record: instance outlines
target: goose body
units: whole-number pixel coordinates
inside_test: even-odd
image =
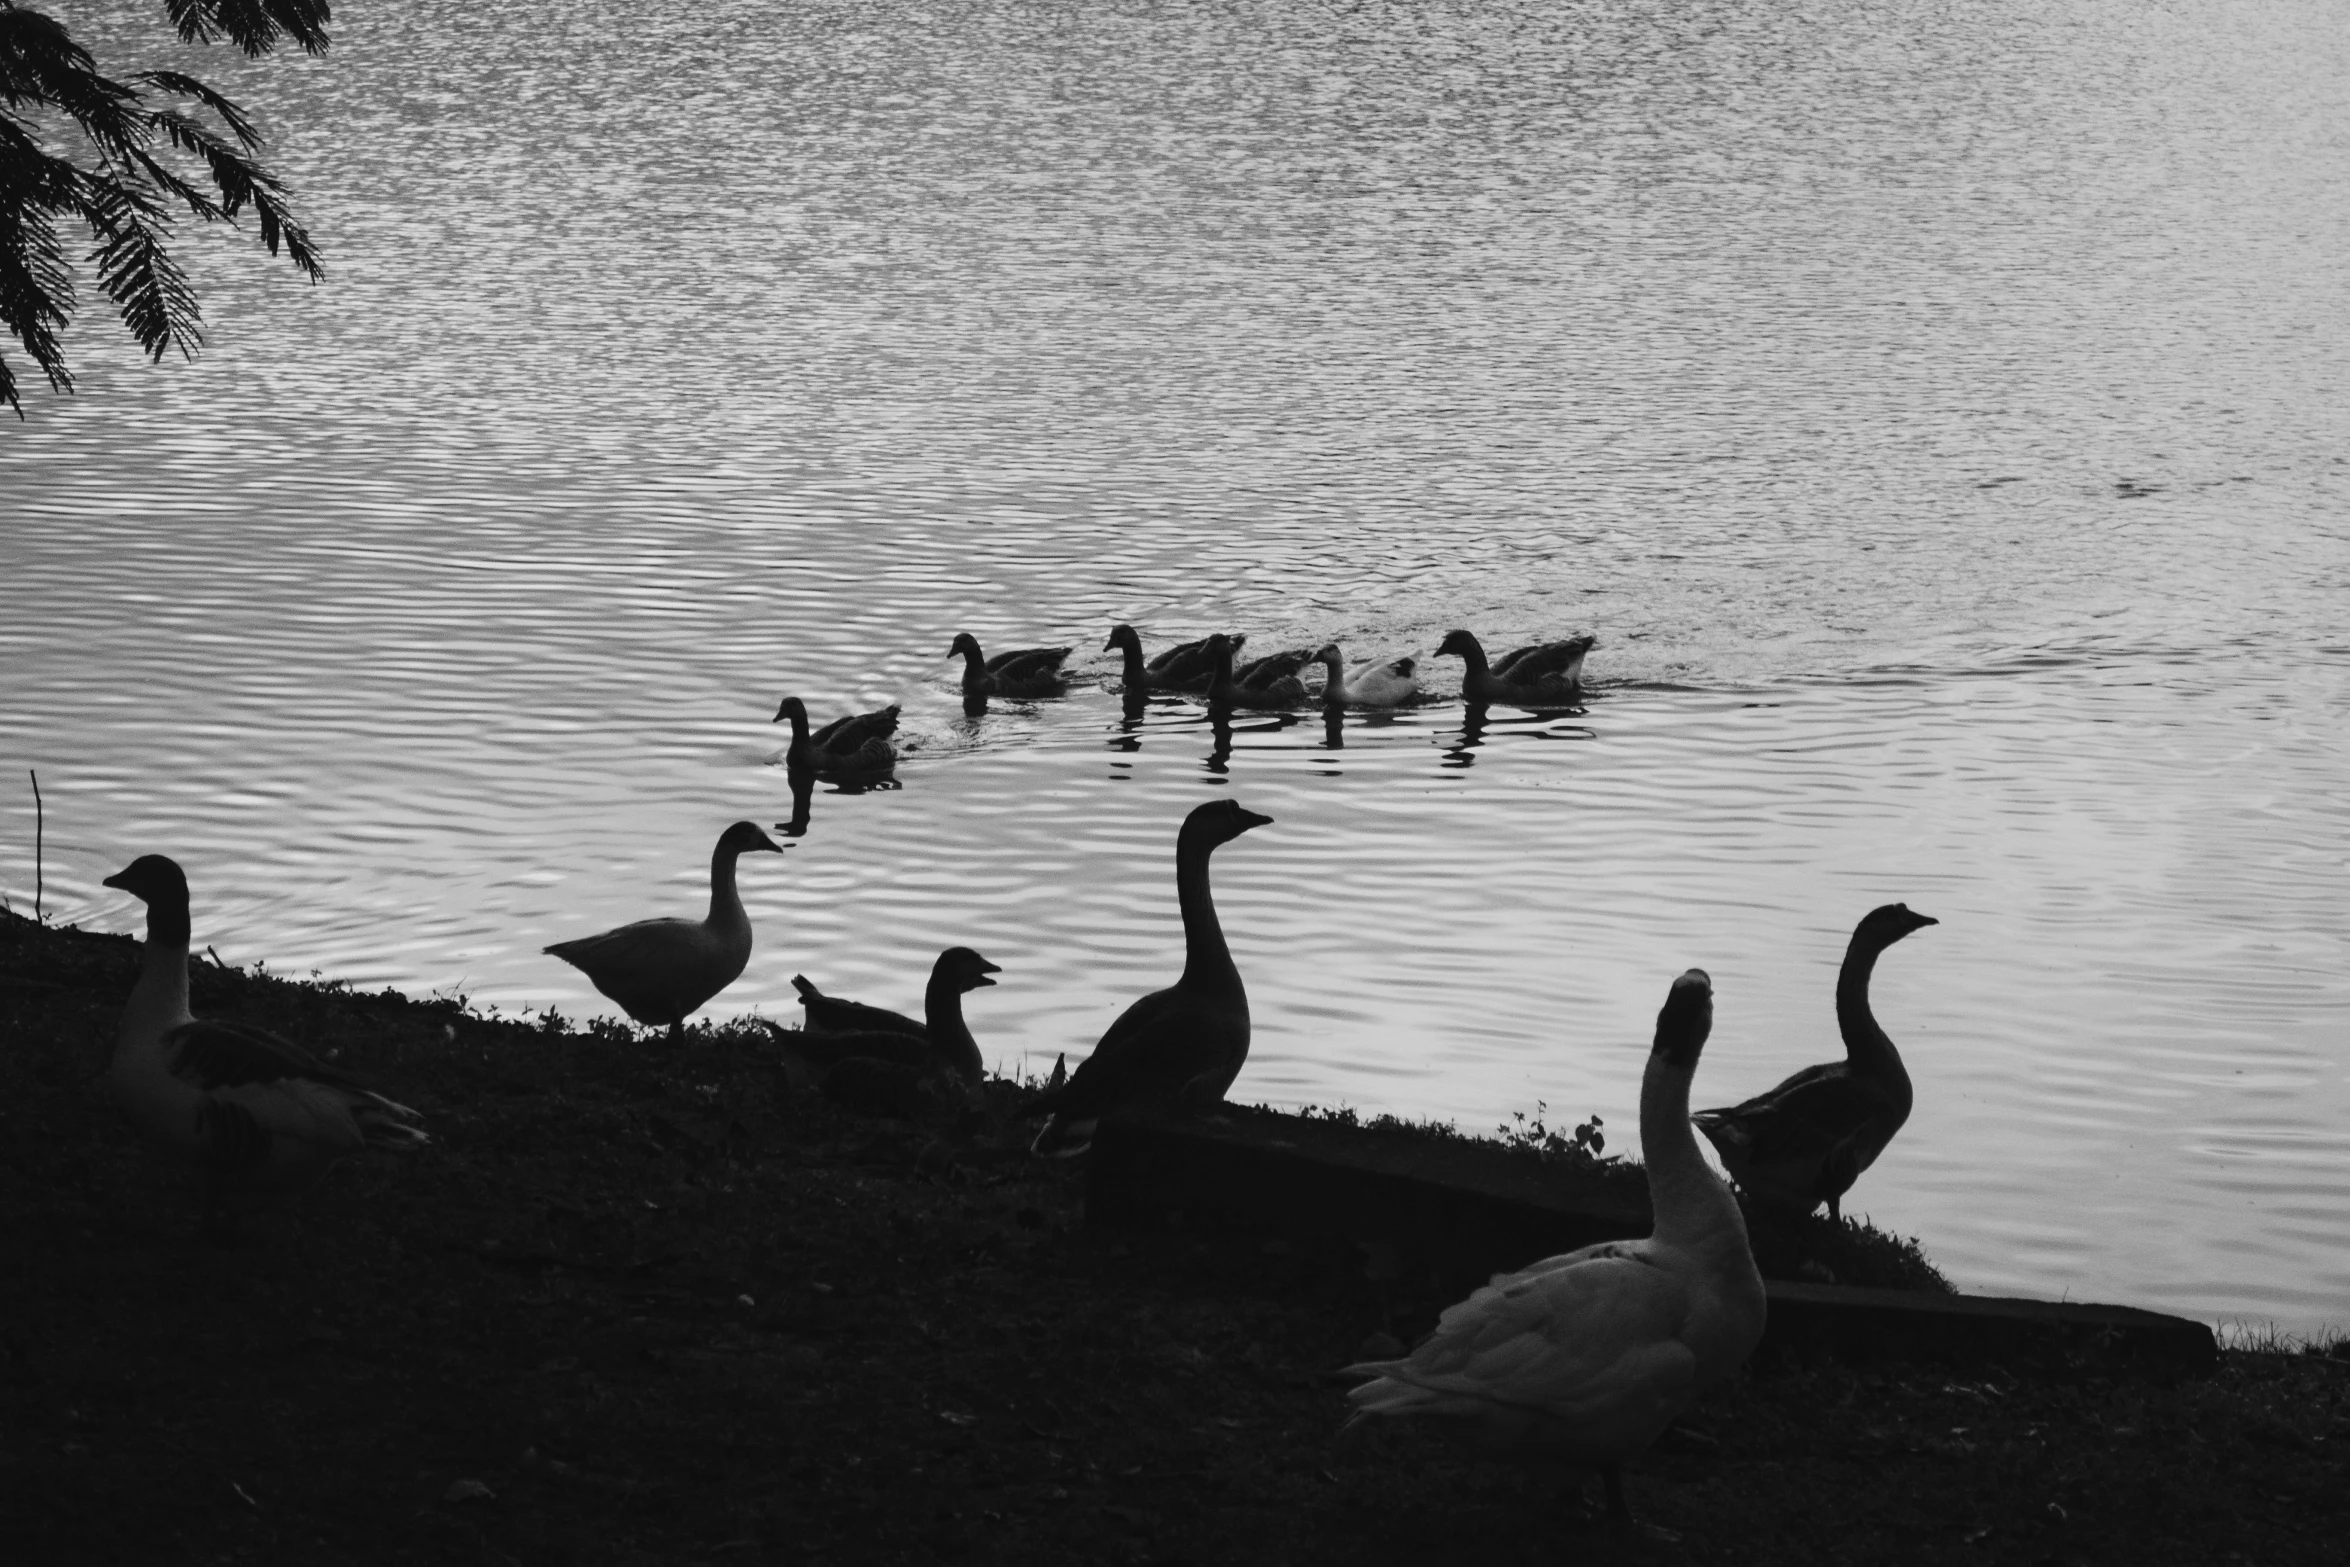
[[[811,731],[806,706],[798,696],[784,697],[772,722],[790,720],[793,736],[785,755],[789,770],[829,778],[873,776],[890,770],[898,758],[890,739],[898,727],[900,709],[896,704],[870,713],[845,715]]]
[[[1496,1457],[1601,1470],[1612,1517],[1628,1526],[1619,1467],[1646,1449],[1695,1397],[1732,1374],[1760,1340],[1766,1299],[1736,1201],[1700,1154],[1688,1122],[1688,1087],[1711,1024],[1711,981],[1694,969],[1676,980],[1662,1011],[1643,1079],[1639,1116],[1656,1226],[1647,1239],[1597,1244],[1501,1275],[1443,1313],[1434,1334],[1405,1358],[1350,1366],[1346,1372],[1372,1379],[1351,1391],[1356,1421],[1373,1416],[1424,1416],[1444,1421],[1457,1436]]]
[[[1387,707],[1409,702],[1419,691],[1415,659],[1408,657],[1360,666],[1350,674],[1345,667],[1338,644],[1329,643],[1315,653],[1314,658],[1324,664],[1327,672],[1321,698],[1326,709],[1353,706]]]
[[[639,1023],[667,1027],[673,1040],[682,1034],[682,1022],[742,974],[752,949],[752,928],[736,887],[736,860],[745,852],[780,852],[779,847],[752,822],[736,822],[721,835],[712,854],[710,909],[705,919],[659,918],[635,922],[606,932],[548,946],[544,950],[583,971],[598,990]]]
[[[974,989],[993,986],[1000,968],[969,947],[946,948],[936,959],[925,991],[925,1019],[920,1022],[887,1009],[825,996],[801,975],[792,979],[804,1007],[804,1027],[796,1036],[784,1035],[811,1062],[832,1062],[860,1054],[875,1054],[949,1072],[966,1086],[975,1086],[985,1077],[982,1057],[962,1012],[962,996]],[[916,1048],[910,1052],[888,1041],[909,1040]]]
[[[418,1114],[315,1058],[298,1045],[259,1028],[194,1018],[189,1007],[188,953],[191,931],[188,888],[182,868],[165,856],[145,855],[103,883],[132,893],[148,905],[148,929],[140,973],[123,1013],[106,1078],[109,1095],[122,1115],[150,1145],[203,1174],[213,1202],[299,1190],[343,1157],[371,1148],[404,1151],[428,1142]]]
[[[1252,662],[1236,672],[1233,665],[1234,643],[1220,633],[1207,639],[1212,672],[1205,694],[1210,710],[1288,710],[1304,705],[1309,698],[1298,672],[1309,659],[1302,653],[1280,653]]]
[[[983,1062],[960,1009],[963,993],[993,984],[998,967],[968,947],[947,948],[935,962],[925,1000],[927,1026],[914,1033],[897,1026],[913,1022],[897,1013],[824,997],[796,976],[808,1009],[808,1026],[796,1031],[767,1026],[783,1053],[785,1068],[797,1086],[816,1085],[826,1096],[862,1114],[909,1118],[971,1102],[984,1078]],[[884,1021],[891,1026],[838,1029],[818,1028],[819,1014],[836,1023],[845,1018]]]
[[[1154,692],[1204,692],[1215,673],[1208,638],[1182,643],[1145,660],[1139,635],[1130,624],[1115,624],[1104,646],[1104,651],[1123,651],[1122,688],[1128,696]],[[1236,651],[1245,641],[1245,634],[1231,634],[1227,640]]]
[[[1068,647],[1017,650],[986,657],[975,637],[966,632],[957,634],[950,647],[950,655],[960,654],[966,661],[961,684],[966,697],[1001,696],[1011,698],[1055,696],[1066,690],[1067,678],[1060,667],[1072,649]]]
[[[1885,1148],[1910,1115],[1914,1090],[1897,1050],[1873,1017],[1867,990],[1877,956],[1911,932],[1939,922],[1897,903],[1873,909],[1854,929],[1839,976],[1835,1003],[1847,1059],[1804,1068],[1768,1091],[1736,1106],[1699,1112],[1693,1117],[1741,1188],[1767,1208],[1806,1216],[1825,1202],[1834,1221],[1841,1222],[1840,1199]]]
[[[1216,847],[1272,820],[1226,799],[1197,806],[1186,818],[1177,842],[1177,888],[1187,950],[1185,969],[1175,985],[1139,998],[1110,1025],[1090,1056],[1061,1082],[1032,1100],[1026,1113],[1049,1115],[1032,1148],[1039,1155],[1065,1156],[1083,1152],[1100,1117],[1117,1110],[1164,1109],[1197,1112],[1219,1105],[1245,1062],[1251,1034],[1245,989],[1222,932],[1209,890],[1209,859]]]
[[[1582,695],[1581,674],[1583,664],[1596,639],[1588,635],[1518,648],[1490,663],[1477,638],[1465,629],[1449,631],[1437,649],[1437,656],[1457,656],[1464,660],[1463,698],[1473,703],[1499,703],[1535,707],[1575,701]]]

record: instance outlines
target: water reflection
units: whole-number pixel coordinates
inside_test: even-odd
[[[292,297],[252,266],[220,273],[206,358],[162,371],[93,347],[79,398],[45,404],[0,443],[0,749],[42,769],[52,911],[131,928],[99,881],[122,838],[215,865],[222,953],[512,1007],[604,1008],[537,947],[642,912],[581,864],[691,881],[717,825],[773,809],[769,738],[742,710],[775,676],[904,710],[923,787],[840,804],[792,877],[754,886],[762,949],[724,1009],[788,1006],[794,964],[869,967],[879,932],[953,946],[980,920],[1014,933],[1003,1037],[1082,1051],[1124,998],[1163,982],[1165,825],[1233,775],[1313,827],[1251,851],[1222,884],[1262,1031],[1241,1094],[1493,1121],[1540,1098],[1617,1118],[1657,975],[1702,962],[1723,987],[1722,1073],[1758,1087],[1817,1055],[1828,1007],[1799,946],[1883,896],[1931,897],[1949,938],[1906,986],[1920,1107],[1867,1199],[1968,1281],[2315,1319],[2350,1297],[2350,964],[2338,905],[2350,688],[2338,392],[2350,318],[2328,309],[2350,241],[2350,165],[2306,129],[2336,112],[2347,33],[2321,8],[2074,8],[2065,26],[2004,0],[1960,12],[1712,7],[1702,50],[1676,7],[1154,7],[737,8],[722,52],[691,8],[645,11],[616,46],[519,0],[454,36],[357,7],[332,71],[275,72],[287,157],[342,282]],[[1106,617],[1180,634],[1248,624],[1264,646],[1422,647],[1467,622],[1511,646],[1575,623],[1605,631],[1606,746],[1578,718],[1427,707],[1314,731],[1126,710],[1102,693],[963,711],[935,637],[967,620],[1090,644]],[[29,802],[0,794],[0,871],[30,892]],[[1099,114],[1038,113],[1036,60],[1085,85]],[[591,148],[519,187],[497,147]],[[414,242],[427,209],[479,239],[463,250]],[[513,79],[598,82],[594,101],[503,90]],[[1413,934],[1372,944],[1333,905]],[[688,52],[722,91],[674,92]],[[1574,811],[1529,807],[1573,771]],[[844,80],[888,113],[839,113]]]

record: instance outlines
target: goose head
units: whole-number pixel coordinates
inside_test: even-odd
[[[988,976],[1001,971],[1000,967],[987,960],[975,950],[967,947],[953,947],[942,952],[935,966],[935,974],[952,980],[958,992],[968,992],[974,989],[993,986],[996,982]]]
[[[983,660],[983,654],[979,643],[971,633],[962,632],[957,634],[950,645],[949,656],[959,655],[975,662]]]
[[[774,842],[757,824],[747,821],[738,821],[727,828],[719,840],[717,847],[720,853],[736,855],[751,852],[781,852],[781,846]]]
[[[1455,656],[1467,659],[1475,655],[1481,655],[1481,646],[1473,634],[1464,629],[1455,629],[1447,632],[1436,651],[1436,656]]]
[[[1676,979],[1658,1017],[1652,1053],[1680,1071],[1693,1071],[1709,1036],[1712,1020],[1712,995],[1710,979],[1704,970],[1692,968]]]
[[[124,869],[103,879],[102,885],[126,891],[149,905],[165,905],[175,901],[184,908],[189,896],[187,880],[180,866],[167,856],[150,854],[139,857]]]
[[[1247,809],[1230,799],[1220,799],[1197,806],[1188,814],[1180,834],[1180,841],[1200,844],[1212,848],[1233,840],[1248,831],[1271,822],[1271,817]]]
[[[788,696],[783,698],[771,722],[780,722],[788,718],[792,719],[795,730],[804,728],[809,720],[804,702],[796,696]]]
[[[191,932],[189,889],[182,867],[166,856],[150,854],[137,858],[123,870],[103,879],[103,885],[129,892],[147,906],[150,938],[164,942],[188,940]]]
[[[1138,653],[1141,651],[1138,633],[1129,623],[1118,623],[1111,629],[1102,651],[1130,649]]]
[[[1325,644],[1312,655],[1314,661],[1320,662],[1334,670],[1342,668],[1342,654],[1338,644],[1333,642]]]
[[[1917,930],[1940,923],[1936,918],[1915,912],[1902,903],[1892,903],[1875,908],[1862,918],[1854,932],[1853,943],[1877,950],[1883,950]]]

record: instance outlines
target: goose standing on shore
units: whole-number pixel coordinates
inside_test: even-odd
[[[1470,703],[1500,703],[1516,706],[1540,707],[1571,703],[1582,697],[1581,671],[1586,656],[1597,640],[1589,635],[1517,648],[1491,664],[1476,636],[1464,629],[1449,631],[1437,648],[1437,656],[1458,656],[1466,663],[1461,694]]]
[[[1101,1115],[1125,1109],[1174,1109],[1197,1113],[1220,1104],[1245,1061],[1251,1037],[1247,996],[1217,918],[1210,890],[1209,861],[1214,849],[1272,820],[1226,799],[1202,804],[1189,813],[1178,835],[1176,882],[1186,941],[1186,966],[1176,984],[1135,1001],[1111,1025],[1088,1057],[1061,1084],[1032,1099],[1025,1113],[1050,1116],[1031,1147],[1041,1156],[1069,1156],[1084,1152]]]
[[[1297,672],[1308,659],[1301,653],[1272,655],[1256,661],[1236,673],[1233,664],[1234,643],[1220,632],[1207,640],[1212,672],[1205,694],[1210,711],[1250,710],[1279,711],[1304,706],[1309,697]]]
[[[1601,1471],[1612,1521],[1632,1527],[1620,1474],[1699,1394],[1733,1374],[1759,1340],[1765,1321],[1765,1294],[1736,1201],[1700,1153],[1688,1121],[1689,1085],[1711,1027],[1711,985],[1703,971],[1691,969],[1675,981],[1659,1017],[1639,1099],[1642,1145],[1655,1219],[1650,1238],[1602,1243],[1501,1275],[1443,1313],[1434,1334],[1404,1359],[1350,1365],[1345,1373],[1373,1378],[1348,1394],[1357,1409],[1350,1425],[1372,1416],[1423,1415],[1445,1420],[1464,1441],[1499,1458]]]
[[[1326,667],[1326,677],[1321,696],[1323,707],[1333,709],[1351,706],[1389,707],[1411,701],[1419,689],[1415,659],[1408,657],[1361,666],[1350,675],[1345,668],[1339,645],[1329,642],[1312,655]]]
[[[736,859],[747,852],[780,852],[780,847],[754,823],[742,820],[725,829],[711,854],[709,911],[705,919],[657,918],[635,922],[606,932],[548,946],[544,950],[583,971],[597,989],[639,1023],[667,1027],[672,1043],[682,1038],[682,1021],[732,983],[745,969],[752,947],[752,927],[736,887]]]
[[[898,728],[900,709],[896,704],[874,712],[842,716],[811,732],[806,706],[797,695],[784,697],[771,723],[790,719],[793,735],[785,754],[787,768],[824,778],[868,777],[889,771],[898,758],[889,738]]]
[[[1832,1221],[1841,1223],[1840,1200],[1905,1123],[1914,1103],[1912,1085],[1896,1048],[1875,1020],[1869,1001],[1869,984],[1878,955],[1907,935],[1939,922],[1897,903],[1875,908],[1854,928],[1837,982],[1836,1010],[1847,1059],[1803,1068],[1769,1091],[1733,1107],[1702,1111],[1693,1117],[1741,1188],[1768,1209],[1807,1216],[1825,1201]]]
[[[1132,626],[1121,622],[1112,628],[1103,651],[1123,651],[1122,690],[1129,696],[1149,692],[1203,692],[1213,677],[1214,669],[1208,638],[1179,644],[1145,660],[1139,635]],[[1236,652],[1246,640],[1245,633],[1227,637]]]
[[[103,882],[138,897],[147,907],[148,927],[140,971],[121,1018],[106,1081],[114,1105],[147,1142],[201,1172],[214,1222],[231,1199],[289,1193],[310,1183],[336,1160],[368,1148],[404,1151],[428,1142],[418,1114],[315,1059],[300,1047],[265,1030],[232,1023],[195,1020],[189,1006],[188,954],[192,931],[188,884],[180,865],[164,855],[145,855]]]
[[[1066,690],[1067,678],[1060,667],[1073,648],[1067,647],[1014,650],[986,658],[976,637],[965,631],[956,635],[950,647],[950,656],[961,655],[966,662],[960,685],[966,697],[1034,698],[1060,695]]]

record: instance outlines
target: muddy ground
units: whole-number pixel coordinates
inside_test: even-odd
[[[1403,1426],[1342,1438],[1342,1366],[1375,1334],[1422,1332],[1443,1301],[1401,1298],[1337,1259],[1237,1235],[1103,1233],[1082,1223],[1082,1169],[1025,1158],[1010,1084],[984,1113],[931,1123],[869,1120],[786,1086],[759,1031],[702,1031],[677,1051],[611,1030],[570,1031],[199,965],[195,1006],[298,1038],[426,1112],[436,1143],[420,1156],[356,1161],[228,1247],[201,1238],[194,1203],[131,1141],[93,1085],[136,960],[132,942],[0,919],[0,1558],[19,1563],[1437,1563],[1459,1561],[2338,1563],[2350,1559],[2350,1359],[2230,1352],[2214,1375],[2183,1381],[2065,1366],[1968,1369],[1760,1365],[1704,1403],[1631,1472],[1633,1504],[1678,1544],[1626,1543],[1562,1503],[1555,1478],[1496,1469]]]

